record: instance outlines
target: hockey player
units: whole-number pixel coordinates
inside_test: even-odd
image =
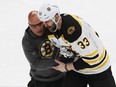
[[[115,84],[114,78],[112,74],[111,67],[109,60],[109,56],[107,52],[100,39],[96,33],[91,27],[89,24],[88,24],[82,19],[74,15],[68,14],[61,14],[57,5],[50,3],[45,3],[40,7],[39,11],[39,15],[40,19],[44,22],[45,26],[46,27],[53,33],[47,36],[49,37],[49,38],[54,45],[60,49],[60,53],[67,59],[73,58],[75,60],[72,62],[64,63],[60,61],[56,60],[57,63],[59,63],[59,65],[54,67],[53,68],[62,72],[66,72],[67,70],[66,81],[66,87],[87,87],[87,85],[88,83],[90,87],[116,87]]]

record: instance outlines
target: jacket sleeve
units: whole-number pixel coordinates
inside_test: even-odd
[[[54,66],[57,65],[54,60],[54,58],[49,59],[45,58],[41,58],[37,49],[36,50],[32,42],[28,39],[24,37],[23,36],[22,44],[23,50],[26,57],[30,64],[30,66],[37,70],[42,70],[51,69],[53,65]]]

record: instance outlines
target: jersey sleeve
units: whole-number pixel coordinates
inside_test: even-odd
[[[62,28],[63,28],[63,33],[66,40],[70,43],[72,43],[77,40],[80,36],[82,32],[82,29],[80,20],[77,16],[69,15],[65,18],[64,17],[65,22]]]
[[[89,24],[82,20],[85,30],[88,35],[91,39],[92,42],[93,40],[94,46],[95,46],[97,50],[99,55],[101,55],[103,46],[103,44],[98,34]]]

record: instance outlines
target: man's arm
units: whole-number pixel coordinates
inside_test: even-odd
[[[38,51],[38,50],[35,49],[33,45],[27,38],[23,38],[22,43],[23,48],[24,52],[25,55],[31,66],[37,70],[43,70],[53,68],[51,67],[58,64],[56,62],[55,64],[54,58],[48,59],[44,58],[46,59],[42,58],[41,57]]]
[[[76,62],[68,63],[64,63],[58,60],[55,60],[55,61],[58,65],[51,68],[58,70],[62,72],[70,71],[71,70],[76,70],[74,71],[86,68],[90,67],[92,67],[81,59],[83,58],[78,59]]]
[[[75,70],[74,65],[73,67],[73,63],[68,63],[66,64],[58,60],[55,60],[56,64],[57,63],[59,64],[56,66],[51,67],[56,70],[58,70],[62,72],[66,72],[71,70]]]

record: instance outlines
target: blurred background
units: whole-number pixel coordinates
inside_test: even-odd
[[[26,87],[27,84],[30,79],[29,72],[29,68],[30,70],[29,64],[23,52],[22,47],[22,38],[24,34],[24,32],[28,25],[27,17],[29,12],[32,10],[38,10],[42,3],[46,1],[42,0],[9,0],[11,1],[5,0],[1,0],[0,3],[0,87]],[[115,48],[116,42],[116,38],[115,40],[116,34],[116,10],[115,11],[116,5],[114,4],[116,4],[115,0],[51,0],[53,1],[58,5],[61,11],[61,13],[69,13],[77,15],[82,18],[90,24],[94,29],[94,30],[98,32],[104,44],[110,55],[110,59],[112,67],[113,74],[116,80],[116,67],[115,69],[116,63],[115,64],[116,59],[116,55],[115,57],[116,51],[116,46]]]

